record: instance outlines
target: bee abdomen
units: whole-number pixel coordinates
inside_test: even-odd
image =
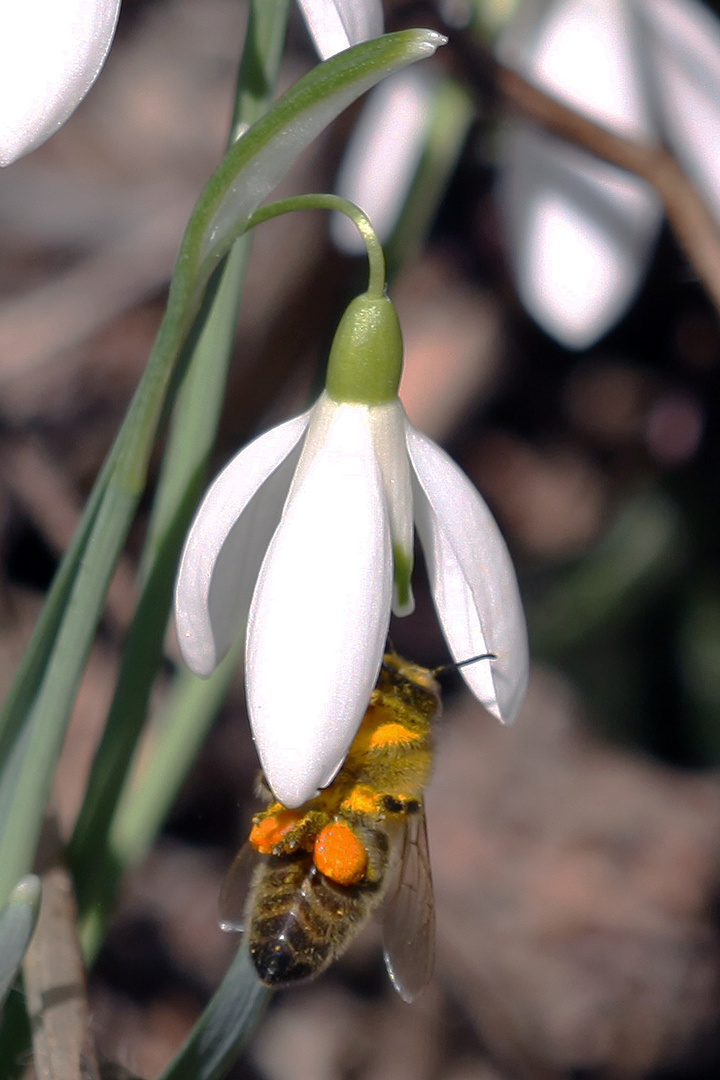
[[[315,869],[309,856],[276,859],[266,867],[254,891],[249,934],[250,953],[259,976],[264,983],[275,988],[295,985],[319,975],[349,944],[376,905],[377,886],[336,886]]]
[[[329,946],[319,941],[310,939],[304,929],[296,922],[286,919],[272,919],[254,926],[250,941],[250,953],[261,981],[270,986],[278,988],[295,984],[312,978],[326,967],[332,958],[329,954]],[[273,930],[272,924],[282,922],[282,928]]]

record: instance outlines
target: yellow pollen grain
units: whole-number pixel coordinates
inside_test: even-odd
[[[379,804],[379,796],[374,793],[371,788],[359,786],[352,790],[342,805],[343,811],[347,813],[368,814],[376,814]]]
[[[418,734],[410,731],[404,725],[397,723],[387,723],[378,727],[376,731],[372,734],[369,741],[369,745],[374,748],[381,747],[386,747],[391,745],[416,741],[421,737]]]

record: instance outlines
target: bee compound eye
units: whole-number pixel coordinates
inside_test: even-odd
[[[367,852],[360,839],[350,826],[343,822],[333,822],[323,827],[316,838],[313,855],[316,868],[325,876],[340,885],[347,886],[356,884],[362,880],[366,873],[368,862]]]

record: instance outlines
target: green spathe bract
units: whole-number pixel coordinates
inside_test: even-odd
[[[393,401],[397,396],[402,368],[403,354],[402,334],[396,311],[389,297],[383,295],[378,297],[364,293],[353,300],[344,313],[333,340],[327,369],[326,390],[335,401],[378,405]]]

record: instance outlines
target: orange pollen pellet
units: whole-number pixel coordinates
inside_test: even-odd
[[[249,840],[252,847],[261,854],[271,854],[273,849],[302,816],[298,811],[283,809],[255,823],[250,833]]]
[[[364,876],[367,868],[368,858],[367,853],[362,843],[350,826],[342,822],[335,822],[322,827],[316,839],[314,849],[314,864],[320,872],[340,885],[347,886],[358,883]]]

